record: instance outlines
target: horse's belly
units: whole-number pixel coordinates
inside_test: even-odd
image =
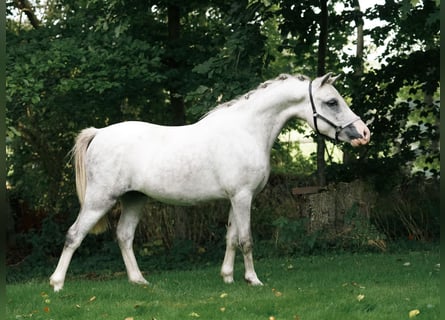
[[[167,184],[147,183],[139,188],[135,188],[139,191],[154,199],[170,204],[185,205],[191,205],[212,200],[224,198],[226,197],[223,191],[219,188],[215,187],[215,185],[206,184],[202,182],[197,185],[176,181],[171,181]]]
[[[171,204],[192,205],[196,203],[208,201],[216,199],[226,198],[225,192],[212,174],[203,169],[195,168],[190,171],[185,171],[186,168],[180,167],[169,168],[168,166],[161,166],[157,169],[151,168],[145,171],[145,173],[133,176],[133,185],[135,189],[157,200]]]

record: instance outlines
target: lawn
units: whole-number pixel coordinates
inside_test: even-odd
[[[109,273],[98,280],[86,275],[68,273],[64,289],[58,293],[53,292],[46,279],[33,279],[26,282],[7,285],[7,296],[6,311],[7,319],[119,319],[123,320],[206,319],[277,319],[302,320],[319,319],[410,319],[409,312],[416,309],[420,312],[414,319],[440,319],[439,272],[439,248],[429,251],[419,251],[400,253],[375,253],[319,255],[284,259],[265,259],[257,261],[257,273],[265,285],[261,287],[252,287],[241,281],[243,272],[241,259],[237,261],[235,284],[225,285],[219,275],[219,267],[204,265],[198,270],[155,272],[146,276],[151,283],[145,287],[129,284],[124,273]]]

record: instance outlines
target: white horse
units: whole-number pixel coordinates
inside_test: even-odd
[[[130,283],[147,284],[139,268],[132,248],[135,230],[147,196],[169,204],[188,205],[216,199],[229,199],[231,204],[227,228],[227,245],[221,273],[225,283],[232,283],[236,249],[238,245],[244,256],[245,280],[252,285],[262,285],[254,269],[250,217],[252,198],[261,191],[267,182],[270,170],[270,156],[272,145],[287,121],[295,117],[304,120],[320,134],[357,146],[367,144],[370,139],[370,132],[362,120],[352,112],[333,86],[335,78],[328,74],[312,81],[304,76],[283,75],[273,80],[262,83],[258,88],[236,99],[218,106],[199,121],[190,125],[170,127],[140,122],[123,122],[99,129],[93,128],[84,129],[78,136],[73,150],[75,161],[77,191],[81,205],[81,210],[75,222],[68,230],[64,247],[56,269],[50,278],[50,283],[56,292],[63,288],[66,273],[73,254],[87,234],[100,232],[108,210],[120,199],[123,208],[117,227],[117,237]]]

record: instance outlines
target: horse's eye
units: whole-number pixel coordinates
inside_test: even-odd
[[[339,104],[338,103],[337,99],[332,99],[330,100],[329,100],[325,103],[330,107],[335,107]]]

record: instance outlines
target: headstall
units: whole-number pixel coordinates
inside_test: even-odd
[[[320,119],[324,121],[330,125],[335,128],[335,141],[338,142],[338,137],[342,130],[344,129],[353,123],[361,119],[361,118],[357,116],[357,117],[350,121],[342,125],[338,125],[333,122],[317,112],[312,93],[312,79],[309,84],[309,93],[311,105],[313,113],[314,125],[315,129],[318,134],[322,134],[321,133],[318,128],[317,119]]]

